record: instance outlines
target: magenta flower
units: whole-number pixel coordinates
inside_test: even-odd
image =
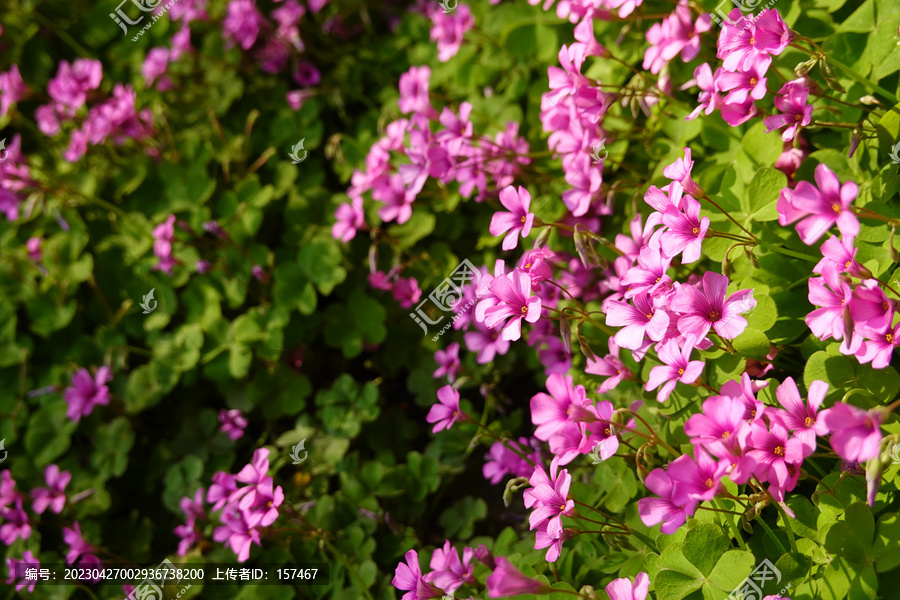
[[[545,594],[551,592],[553,588],[541,582],[528,577],[512,565],[506,557],[496,557],[496,567],[492,574],[487,577],[486,582],[489,597],[496,598],[526,594]],[[404,600],[416,600],[412,598],[404,598]]]
[[[628,288],[624,295],[627,300],[643,292],[650,294],[654,299],[659,297],[671,289],[672,281],[670,276],[666,274],[671,262],[671,258],[665,256],[659,247],[655,247],[648,244],[642,247],[637,258],[637,264],[628,269],[627,273],[620,279],[620,283]]]
[[[740,314],[749,311],[757,305],[752,296],[753,290],[740,290],[726,297],[729,278],[721,274],[708,271],[703,274],[702,291],[697,287],[687,284],[681,285],[677,290],[670,304],[672,310],[681,314],[677,322],[678,331],[686,336],[695,336],[698,340],[705,337],[712,327],[721,338],[733,339],[742,333],[748,324]]]
[[[10,106],[15,104],[25,97],[29,91],[21,76],[18,66],[14,64],[9,71],[0,74],[0,117],[4,117],[8,114]]]
[[[695,85],[700,88],[701,91],[698,97],[698,105],[686,118],[686,120],[693,120],[702,112],[707,116],[711,114],[722,105],[722,98],[717,88],[711,68],[708,63],[703,63],[694,70],[694,78],[685,84],[682,89],[686,89]]]
[[[721,478],[726,474],[727,462],[717,462],[702,448],[695,449],[696,459],[687,454],[682,455],[668,465],[666,472],[675,484],[676,490],[672,500],[677,503],[684,503],[691,500],[696,501],[710,501],[721,491]]]
[[[44,475],[48,488],[43,488],[37,487],[31,490],[31,494],[33,501],[32,508],[37,514],[41,514],[49,507],[58,515],[64,507],[66,499],[65,493],[65,489],[71,479],[71,473],[67,471],[60,472],[59,468],[56,464],[52,464],[45,468]]]
[[[864,364],[871,362],[872,366],[877,369],[886,368],[890,363],[894,350],[900,343],[900,323],[893,327],[887,326],[880,329],[869,328],[865,325],[859,327],[866,339],[856,354],[859,361]]]
[[[402,596],[402,600],[427,600],[443,596],[442,590],[425,580],[421,573],[417,552],[411,549],[405,555],[405,563],[399,563],[396,569],[392,584],[396,588],[407,592]]]
[[[434,423],[433,433],[450,428],[454,423],[465,421],[469,419],[468,415],[460,410],[459,403],[460,398],[459,392],[450,385],[446,385],[437,390],[437,397],[439,402],[432,406],[426,418],[427,423]]]
[[[498,484],[508,473],[518,477],[529,477],[533,471],[533,466],[498,440],[491,447],[485,458],[485,464],[483,468],[483,475],[494,485]],[[520,436],[518,443],[514,440],[507,440],[506,444],[518,449],[523,454],[528,455],[535,464],[541,463],[541,459],[538,451],[532,449],[528,439]]]
[[[637,350],[644,346],[647,337],[654,342],[662,340],[669,328],[669,316],[664,309],[657,310],[650,296],[646,292],[633,297],[633,305],[620,301],[612,301],[608,303],[606,322],[609,326],[622,327],[615,335],[615,343],[623,348]]]
[[[240,410],[236,409],[227,410],[221,409],[218,415],[218,419],[221,424],[220,431],[227,434],[231,441],[235,441],[243,436],[245,427],[247,426],[247,421],[242,414]]]
[[[355,198],[349,203],[344,203],[336,209],[335,215],[336,221],[332,228],[332,237],[345,243],[349,242],[355,237],[357,230],[361,228],[364,222],[364,216],[361,198]]]
[[[230,48],[235,42],[239,44],[243,50],[249,50],[256,41],[261,29],[265,25],[266,19],[257,8],[254,0],[231,0],[227,7],[227,14],[222,24],[224,35]]]
[[[77,422],[84,416],[88,416],[96,406],[109,404],[109,390],[106,383],[113,378],[109,368],[101,365],[97,370],[96,375],[92,378],[88,370],[83,368],[78,370],[71,380],[71,385],[64,391],[64,399],[68,404],[67,417]]]
[[[659,468],[653,470],[646,478],[644,484],[658,497],[649,497],[641,498],[638,502],[638,509],[641,520],[647,527],[662,523],[661,532],[667,534],[673,534],[686,520],[687,516],[693,515],[697,502],[689,499],[682,502],[675,502],[674,497],[677,492],[677,485],[669,476],[664,469]]]
[[[823,163],[818,165],[815,172],[815,178],[818,188],[805,181],[798,183],[788,201],[793,211],[783,212],[779,201],[779,223],[784,226],[802,218],[796,227],[801,239],[808,245],[813,244],[836,223],[843,237],[855,237],[860,231],[859,221],[850,206],[858,193],[858,186],[852,182],[847,182],[841,185],[837,176]]]
[[[170,214],[164,222],[158,225],[153,229],[152,234],[154,238],[154,253],[159,260],[158,264],[154,266],[154,270],[160,270],[168,274],[171,274],[173,266],[179,263],[172,255],[172,242],[174,238],[174,226],[176,219],[175,214]]]
[[[830,441],[832,447],[839,457],[849,462],[863,462],[878,455],[882,438],[881,425],[887,417],[882,409],[878,408],[867,411],[852,405],[838,402],[831,408],[823,412],[821,417],[827,427],[832,433]]]
[[[227,502],[232,493],[237,490],[237,483],[234,476],[222,471],[218,471],[211,477],[212,483],[207,493],[206,501],[212,504],[212,510],[216,511],[222,508]]]
[[[463,40],[464,33],[474,26],[474,19],[468,6],[459,3],[457,10],[448,13],[435,7],[431,9],[429,15],[432,21],[432,27],[430,31],[430,39],[436,42],[438,53],[438,61],[446,62],[458,53]]]
[[[530,529],[535,529],[542,523],[549,520],[547,527],[547,534],[555,538],[560,536],[563,530],[562,521],[562,516],[572,516],[575,512],[574,500],[568,498],[571,481],[571,477],[565,468],[557,473],[557,465],[554,461],[552,465],[549,478],[542,465],[536,465],[529,481],[532,487],[525,490],[523,497],[526,508],[534,508],[529,517]]]
[[[810,312],[805,318],[805,322],[813,333],[821,340],[832,338],[836,340],[841,340],[847,337],[844,315],[849,316],[850,303],[853,298],[853,292],[849,285],[835,273],[829,277],[810,278],[808,282],[809,291],[808,298],[811,304],[819,307]]]
[[[81,557],[83,562],[97,562],[97,558],[91,555],[95,550],[93,546],[85,541],[81,532],[79,523],[75,521],[72,528],[63,528],[63,538],[65,543],[69,546],[69,550],[66,555],[66,563],[72,565]]]
[[[827,270],[831,272],[832,278],[834,274],[848,273],[852,276],[863,279],[871,277],[871,273],[855,259],[858,249],[854,247],[854,237],[849,235],[840,240],[836,236],[832,236],[823,243],[820,249],[824,257],[813,268],[812,273],[824,274]]]
[[[242,510],[247,510],[249,515],[255,519],[258,517],[258,525],[264,527],[271,525],[278,518],[278,508],[282,503],[284,499],[284,495],[281,486],[274,487],[273,478],[269,477],[257,487],[255,495],[248,495],[242,498],[238,506]]]
[[[531,324],[535,322],[541,317],[541,298],[537,296],[532,296],[531,277],[522,270],[515,270],[512,274],[495,277],[490,285],[490,292],[500,301],[497,305],[487,309],[485,313],[485,325],[492,329],[502,321],[509,319],[502,328],[502,340],[515,341],[521,338],[521,323],[523,319]]]
[[[620,347],[615,343],[614,338],[610,338],[608,342],[610,354],[602,358],[588,358],[585,368],[585,373],[601,376],[610,377],[597,388],[597,392],[603,394],[614,388],[617,384],[623,380],[632,378],[633,374],[619,358]]]
[[[87,59],[77,59],[71,64],[64,60],[60,62],[56,76],[48,83],[47,92],[57,105],[64,109],[64,112],[70,116],[74,113],[74,109],[79,108],[85,104],[87,92],[98,88],[102,79],[102,64],[99,60]]]
[[[571,375],[552,374],[548,377],[546,385],[550,395],[540,392],[531,397],[530,406],[533,424],[537,426],[535,433],[536,438],[543,441],[548,441],[551,436],[559,432],[568,424],[573,422],[573,411],[577,415],[584,412],[584,407],[588,402],[585,390],[582,385],[573,386],[573,379]]]
[[[727,103],[744,103],[749,98],[759,100],[765,97],[767,91],[766,87],[767,79],[765,75],[769,63],[763,62],[751,65],[748,70],[735,72],[725,71],[717,72],[717,88],[723,92],[729,92],[723,100]]]
[[[791,475],[788,469],[789,465],[800,466],[804,459],[804,444],[802,440],[796,437],[790,437],[788,431],[780,423],[773,421],[767,428],[758,422],[751,426],[750,438],[753,449],[749,450],[748,454],[757,464],[755,474],[762,479],[768,481],[778,493],[777,499],[782,499],[784,490],[788,488]]]
[[[776,396],[783,409],[774,409],[774,415],[786,429],[791,430],[793,438],[799,439],[804,447],[803,457],[807,457],[815,451],[817,436],[826,436],[829,432],[828,428],[818,411],[828,390],[828,383],[817,380],[810,383],[807,401],[804,405],[794,379],[789,377],[776,389]]]
[[[544,558],[548,562],[555,562],[561,554],[562,544],[573,536],[575,532],[571,529],[563,529],[561,536],[553,537],[546,532],[549,525],[549,521],[543,521],[535,531],[535,549],[541,549],[548,548]]]
[[[0,476],[0,508],[6,507],[14,502],[21,497],[21,494],[15,491],[15,486],[16,482],[12,478],[9,470],[4,470]],[[531,472],[529,468],[529,474]]]
[[[0,515],[6,522],[0,525],[0,539],[6,546],[10,546],[18,539],[28,539],[31,535],[32,529],[26,513],[22,507],[22,499],[20,498],[15,501],[15,507],[6,507],[0,508]]]
[[[246,484],[245,487],[239,488],[230,495],[228,499],[228,503],[235,503],[242,498],[247,495],[254,499],[262,485],[271,480],[267,474],[269,467],[269,460],[268,462],[269,450],[266,448],[259,448],[254,451],[251,463],[244,466],[235,477],[235,481]]]
[[[509,350],[510,342],[500,337],[500,332],[487,328],[482,322],[476,322],[475,330],[464,333],[464,340],[469,351],[478,353],[476,360],[478,364],[486,364],[491,362],[496,355],[504,355]]]
[[[248,560],[252,544],[261,545],[259,532],[256,528],[262,517],[262,513],[254,513],[250,514],[246,511],[235,509],[233,505],[229,505],[222,513],[220,518],[223,526],[216,528],[213,535],[214,542],[227,543],[237,556],[238,563]]]
[[[450,541],[446,540],[442,548],[435,548],[430,561],[431,572],[425,575],[424,579],[440,588],[446,593],[451,594],[463,584],[475,584],[475,579],[473,574],[474,568],[472,561],[474,554],[474,549],[465,547],[461,561],[458,551],[450,545]]]
[[[398,278],[393,287],[393,296],[395,300],[399,302],[401,307],[405,309],[409,308],[418,302],[422,293],[417,281],[413,276],[409,278]]]
[[[40,561],[33,554],[30,550],[23,552],[23,559],[7,558],[7,562],[9,578],[6,582],[7,586],[17,581],[16,572],[17,565],[27,565],[28,568],[35,568],[40,569]],[[33,593],[37,580],[28,580],[23,577],[18,580],[15,587],[16,591],[20,590],[27,587],[29,593]]]
[[[501,246],[503,250],[510,250],[516,247],[519,233],[524,238],[530,234],[535,215],[529,211],[531,199],[529,192],[520,185],[517,190],[512,185],[500,190],[499,196],[500,202],[509,212],[498,211],[493,215],[489,229],[491,235],[498,236],[508,232],[503,241]]]
[[[662,343],[658,350],[658,357],[666,364],[652,367],[645,388],[648,392],[662,386],[657,394],[658,402],[664,402],[675,388],[678,381],[686,384],[690,384],[697,380],[702,372],[705,363],[701,361],[690,361],[690,355],[694,348],[695,340],[691,339],[680,348],[676,340],[672,339]]]
[[[447,346],[447,350],[436,350],[434,356],[435,360],[439,366],[433,373],[434,378],[446,376],[449,382],[453,382],[460,367],[459,351],[460,347],[459,342],[454,342]]]
[[[737,398],[723,395],[710,397],[704,401],[702,407],[702,412],[692,415],[684,425],[684,431],[690,437],[693,444],[704,448],[712,454],[720,458],[725,458],[733,455],[735,449],[740,447],[749,434],[749,425],[744,421],[745,411],[744,402]]]
[[[763,121],[766,127],[766,131],[770,132],[782,127],[787,127],[782,133],[782,140],[786,142],[793,140],[796,136],[800,127],[808,125],[812,118],[813,106],[807,104],[810,89],[805,83],[803,78],[787,82],[779,91],[774,101],[775,106],[783,113],[765,117]]]
[[[633,585],[629,578],[618,578],[606,585],[605,590],[611,600],[646,600],[650,582],[647,573],[641,572],[635,577]]]
[[[705,237],[710,225],[709,217],[700,217],[700,203],[695,199],[689,196],[684,196],[682,200],[681,211],[672,207],[667,208],[662,218],[668,230],[661,236],[660,241],[663,253],[670,258],[682,253],[682,263],[687,264],[700,259],[702,242]]]
[[[881,329],[892,325],[896,306],[896,301],[888,297],[876,279],[869,279],[864,281],[853,290],[853,298],[850,303],[849,312],[853,321],[859,324],[864,324],[871,328]]]
[[[414,113],[421,113],[433,118],[439,117],[431,106],[429,99],[429,84],[431,71],[428,66],[412,67],[400,77],[399,84],[400,97],[398,103],[401,113],[405,114]]]

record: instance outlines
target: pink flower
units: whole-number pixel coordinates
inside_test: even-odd
[[[855,259],[858,249],[854,247],[854,236],[848,236],[838,240],[836,236],[832,236],[823,243],[820,249],[824,257],[813,268],[812,272],[822,274],[829,271],[833,279],[835,274],[848,273],[853,277],[864,278],[871,277],[871,273]]]
[[[0,517],[6,521],[3,525],[0,525],[0,539],[6,546],[10,546],[18,539],[28,539],[31,535],[32,529],[26,513],[22,507],[22,500],[20,498],[15,501],[15,506],[11,508],[7,507],[0,508]]]
[[[453,342],[448,346],[446,350],[437,350],[434,355],[435,359],[439,366],[432,375],[435,379],[446,375],[450,383],[455,379],[456,373],[460,366],[459,354],[460,346],[458,342]]]
[[[542,303],[540,297],[532,295],[531,277],[521,270],[515,270],[512,274],[495,277],[490,285],[490,290],[500,303],[487,309],[484,314],[484,321],[486,326],[492,329],[502,321],[509,319],[502,328],[502,340],[515,341],[521,338],[521,323],[523,319],[530,323],[536,322],[540,317]]]
[[[512,565],[506,557],[496,557],[496,567],[492,574],[487,577],[486,582],[489,597],[496,598],[526,594],[547,594],[553,589],[539,581],[526,576]],[[416,600],[412,598],[404,598],[404,600]]]
[[[218,421],[222,424],[220,430],[228,435],[232,442],[243,436],[243,431],[247,425],[247,421],[243,416],[240,410],[236,409],[227,410],[221,409],[218,415]]]
[[[434,119],[438,116],[435,110],[431,107],[428,94],[431,71],[428,66],[412,67],[400,77],[399,86],[400,96],[398,103],[401,113],[405,114],[414,113],[421,113]]]
[[[585,370],[586,373],[600,376],[610,377],[597,388],[597,393],[603,394],[613,389],[623,380],[633,378],[633,374],[619,358],[619,346],[615,343],[614,338],[610,338],[608,343],[610,350],[610,354],[602,358],[588,358]]]
[[[844,313],[849,317],[850,302],[853,298],[852,288],[836,274],[829,274],[829,277],[810,278],[808,282],[809,291],[808,296],[809,302],[815,306],[819,307],[810,312],[805,318],[805,322],[813,333],[821,340],[832,338],[839,341],[846,337]]]
[[[753,448],[747,454],[757,462],[755,474],[762,479],[770,482],[775,489],[780,491],[780,496],[775,497],[781,501],[784,489],[789,488],[790,474],[788,470],[788,465],[800,466],[804,459],[804,443],[800,438],[790,437],[788,431],[780,423],[772,421],[768,429],[759,422],[753,424],[751,430],[751,444]]]
[[[454,423],[465,421],[469,419],[468,415],[460,410],[459,403],[460,399],[459,392],[450,385],[446,385],[437,390],[437,397],[439,402],[432,406],[426,418],[427,423],[434,423],[433,433],[450,428]]]
[[[332,228],[332,237],[345,243],[349,242],[355,237],[357,230],[361,228],[364,222],[364,216],[361,198],[355,198],[349,203],[345,203],[338,207],[335,213],[336,221]]]
[[[29,91],[21,76],[18,66],[13,64],[8,72],[0,73],[0,118],[7,115],[11,106],[17,103],[26,96]]]
[[[155,81],[165,74],[168,68],[170,51],[167,47],[158,47],[150,49],[145,58],[141,70],[141,74],[145,81],[147,88],[151,87]],[[165,89],[168,78],[163,78],[160,82],[160,89]]]
[[[652,368],[645,387],[648,392],[662,386],[657,395],[658,402],[664,402],[675,388],[678,381],[686,384],[690,384],[697,380],[702,372],[705,363],[701,361],[689,361],[690,355],[694,348],[693,339],[680,347],[674,338],[662,343],[658,350],[659,359],[666,364]]]
[[[633,585],[629,578],[618,578],[606,585],[605,590],[611,600],[645,600],[648,594],[650,581],[647,573],[641,572],[635,577]]]
[[[700,202],[689,196],[683,196],[681,210],[675,208],[671,206],[667,208],[662,218],[668,230],[661,235],[660,241],[663,253],[668,257],[672,257],[682,254],[682,264],[694,262],[700,258],[702,241],[705,237],[710,225],[709,217],[700,217]]]
[[[445,592],[451,594],[462,585],[475,583],[475,579],[473,574],[474,568],[472,561],[475,551],[471,548],[464,548],[462,560],[460,560],[458,551],[450,545],[450,541],[446,540],[442,548],[435,548],[430,561],[431,572],[424,577],[425,580],[434,584]]]
[[[406,591],[401,600],[427,600],[440,597],[443,595],[441,590],[434,585],[426,581],[422,575],[416,550],[409,550],[405,555],[405,563],[399,563],[396,569],[392,584],[397,589]]]
[[[94,547],[85,541],[81,532],[79,523],[75,521],[72,528],[63,528],[63,538],[65,543],[69,546],[69,550],[66,555],[66,563],[72,565],[81,557],[83,562],[97,562],[97,558],[89,554],[95,551]]]
[[[862,364],[871,362],[873,367],[877,369],[886,368],[890,363],[894,350],[900,343],[900,323],[893,327],[887,326],[880,329],[871,328],[865,325],[860,327],[866,339],[855,355]]]
[[[31,494],[33,501],[32,508],[37,514],[41,514],[49,507],[58,515],[64,507],[66,498],[64,491],[71,479],[71,473],[67,471],[60,472],[59,468],[55,463],[47,466],[44,472],[45,480],[50,489],[37,487],[31,490]]]
[[[888,297],[880,285],[880,281],[873,279],[865,280],[853,290],[853,298],[850,303],[849,309],[850,315],[854,322],[866,325],[871,328],[879,329],[892,326],[896,305],[896,301]]]
[[[806,404],[804,404],[793,378],[789,377],[776,389],[776,396],[783,409],[774,409],[774,414],[784,427],[792,431],[793,438],[799,439],[804,447],[803,457],[811,455],[815,450],[817,436],[826,436],[829,432],[828,428],[818,411],[828,390],[828,384],[823,381],[813,381],[810,385]]]
[[[796,226],[802,240],[809,245],[815,243],[830,227],[837,224],[842,236],[855,237],[859,232],[859,222],[850,207],[858,192],[858,186],[852,182],[847,182],[841,186],[838,177],[823,163],[816,168],[815,177],[818,188],[805,181],[798,183],[792,194],[786,198],[786,204],[779,201],[779,224],[787,225],[799,219],[804,219]]]
[[[732,456],[749,434],[749,426],[744,420],[745,406],[742,400],[725,395],[708,398],[703,402],[702,411],[691,416],[684,425],[684,430],[695,446],[703,447],[713,455],[722,458]]]
[[[393,293],[394,299],[400,303],[401,307],[405,309],[410,307],[419,301],[422,293],[415,278],[399,278],[393,287]]]
[[[500,191],[499,196],[500,202],[509,212],[498,211],[493,215],[489,229],[491,235],[498,236],[508,231],[501,245],[503,250],[511,250],[517,246],[518,237],[520,233],[523,238],[527,237],[530,233],[534,219],[534,213],[529,212],[531,197],[528,191],[519,185],[518,192],[513,186],[509,186]]]
[[[529,481],[532,487],[525,490],[523,495],[525,507],[534,509],[529,516],[530,529],[534,529],[549,519],[547,534],[555,538],[562,534],[562,516],[572,516],[575,512],[574,500],[568,498],[571,481],[571,477],[565,468],[557,474],[557,464],[553,462],[549,478],[543,467],[539,465],[535,466],[533,473]]]
[[[454,12],[446,13],[436,7],[431,9],[430,14],[432,25],[429,38],[437,43],[438,57],[439,62],[446,62],[457,54],[463,40],[464,33],[474,26],[474,20],[468,6],[464,4],[459,4]]]
[[[561,554],[562,544],[573,536],[575,532],[571,529],[564,529],[560,535],[555,537],[548,534],[549,521],[543,521],[535,531],[535,549],[548,549],[544,559],[549,562],[555,562]]]
[[[239,563],[248,560],[252,544],[261,545],[259,532],[256,528],[259,524],[263,515],[259,513],[249,513],[244,510],[235,509],[233,505],[229,505],[223,512],[220,518],[223,526],[216,528],[213,535],[214,542],[227,543],[236,555]]]
[[[64,399],[68,404],[67,417],[77,422],[84,416],[88,416],[96,406],[109,404],[109,390],[106,383],[112,379],[112,375],[108,367],[102,366],[97,369],[96,375],[92,378],[88,370],[83,368],[78,370],[72,379],[70,386],[64,391]]]
[[[782,133],[782,140],[786,142],[793,140],[797,134],[799,127],[808,125],[812,118],[813,106],[806,104],[810,90],[803,78],[785,83],[779,91],[774,101],[776,107],[783,113],[765,117],[763,121],[767,132],[773,131],[781,127],[787,127]]]
[[[24,568],[33,568],[40,569],[40,562],[29,549],[23,553],[23,559],[7,558],[8,573],[9,577],[5,584],[10,585],[18,579],[19,581],[14,588],[18,591],[27,587],[29,593],[33,593],[37,580],[29,580],[24,577]],[[17,578],[17,567],[22,576]]]
[[[691,157],[692,153],[690,147],[684,147],[684,158],[679,158],[672,164],[663,168],[663,175],[671,180],[679,182],[683,188],[685,193],[694,196],[704,196],[703,190],[692,180],[691,173],[694,162]]]
[[[218,471],[211,477],[212,483],[207,493],[207,502],[213,504],[212,510],[216,511],[220,509],[228,502],[228,498],[237,490],[237,484],[234,476],[222,471]]]
[[[170,274],[173,266],[178,263],[172,256],[172,241],[174,238],[174,226],[176,219],[175,214],[170,214],[165,221],[154,228],[152,234],[154,238],[154,253],[159,259],[159,263],[153,268]]]
[[[77,59],[71,64],[64,60],[60,62],[56,76],[48,83],[47,92],[56,104],[71,110],[66,111],[71,117],[75,109],[79,108],[85,104],[87,92],[98,88],[102,79],[102,65],[100,61],[91,59]]]
[[[881,425],[886,417],[884,409],[877,408],[866,411],[860,408],[839,401],[831,408],[822,413],[822,418],[826,426],[832,433],[830,441],[832,447],[839,457],[847,461],[856,462],[863,462],[878,455],[882,438]]]
[[[476,323],[476,330],[474,331],[465,333],[464,340],[469,351],[478,353],[476,360],[478,364],[486,364],[491,362],[496,355],[504,355],[509,350],[510,342],[500,337],[500,332],[488,328],[481,323]]]
[[[267,474],[269,467],[269,460],[268,462],[269,450],[266,448],[259,448],[254,451],[251,463],[244,466],[241,470],[235,477],[235,481],[246,484],[246,486],[238,489],[231,494],[228,499],[228,503],[235,503],[242,498],[247,495],[254,499],[261,486],[271,479]],[[212,486],[210,490],[212,493]]]
[[[239,509],[243,510],[247,510],[249,515],[254,518],[258,516],[258,525],[264,527],[271,525],[278,517],[278,508],[282,503],[284,499],[284,495],[281,486],[274,487],[273,478],[269,477],[257,487],[255,495],[248,495],[241,499],[238,505]]]
[[[661,532],[667,534],[673,534],[686,520],[687,516],[693,515],[698,501],[688,499],[678,503],[674,500],[677,490],[677,485],[669,476],[664,469],[657,468],[653,470],[646,478],[644,484],[658,497],[651,497],[641,498],[638,502],[638,509],[641,520],[647,527],[662,523]]]
[[[540,440],[545,441],[571,423],[571,413],[585,412],[583,407],[588,403],[585,390],[582,385],[574,386],[572,375],[553,374],[548,377],[546,385],[550,395],[540,392],[531,397],[530,406],[533,423],[537,426],[535,437]]]
[[[644,346],[646,337],[655,342],[662,340],[669,327],[669,316],[665,310],[658,310],[648,294],[643,293],[633,297],[633,305],[619,301],[612,301],[608,303],[606,324],[611,326],[622,327],[615,335],[615,341],[618,346],[633,350],[637,350]]]
[[[765,97],[767,91],[766,86],[767,80],[765,74],[769,64],[764,62],[751,65],[748,70],[735,72],[719,71],[716,77],[718,89],[723,92],[729,92],[723,100],[727,103],[744,103],[749,98],[759,100]]]
[[[672,499],[677,503],[682,503],[689,500],[698,501],[710,501],[721,491],[720,481],[726,470],[727,466],[725,462],[717,462],[701,448],[697,448],[695,452],[696,460],[687,454],[682,455],[668,465],[666,472],[676,485],[676,494]]]
[[[708,271],[703,274],[702,290],[689,284],[683,284],[676,291],[670,305],[670,309],[681,314],[677,322],[678,331],[686,336],[691,335],[699,339],[704,338],[712,327],[721,338],[732,339],[742,334],[748,323],[740,314],[749,311],[757,305],[752,296],[754,290],[741,290],[726,297],[729,279],[724,275]]]
[[[29,254],[29,257],[35,262],[39,262],[42,256],[41,247],[43,239],[39,237],[30,237],[26,244],[26,249]]]
[[[243,50],[249,50],[255,43],[262,27],[266,22],[265,18],[257,8],[254,0],[231,0],[227,7],[227,14],[222,24],[224,34],[230,48],[235,42],[239,44]]]
[[[702,112],[708,116],[721,106],[722,100],[716,85],[711,68],[708,63],[703,63],[694,70],[694,79],[686,83],[682,90],[695,85],[701,89],[698,99],[699,104],[686,118],[686,120],[692,120],[698,116]]]
[[[501,442],[497,441],[491,447],[485,458],[485,464],[483,468],[483,475],[494,485],[498,484],[508,473],[518,477],[529,477],[533,471],[533,467],[523,458],[511,450]],[[514,440],[507,440],[506,444],[529,456],[536,465],[541,462],[540,453],[532,448],[527,438],[520,437],[518,443]]]

